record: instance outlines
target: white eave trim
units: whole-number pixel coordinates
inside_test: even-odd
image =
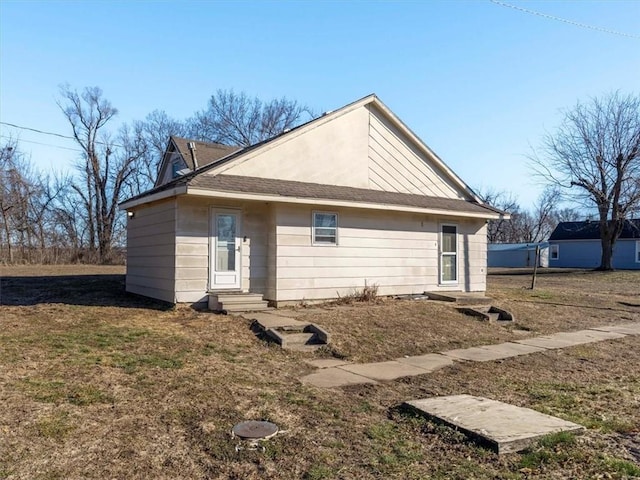
[[[440,209],[373,203],[330,199],[314,198],[294,197],[265,194],[257,194],[242,192],[226,192],[192,188],[188,188],[186,192],[189,195],[215,198],[282,203],[303,204],[307,205],[358,208],[373,210],[398,211],[416,213],[422,213],[443,216],[488,219],[509,219],[508,215],[503,215],[496,212],[479,213],[454,211]]]
[[[187,193],[187,188],[184,184],[183,186],[176,187],[158,192],[153,194],[136,199],[127,201],[125,201],[119,205],[119,210],[128,210],[143,204],[145,204],[183,194]]]

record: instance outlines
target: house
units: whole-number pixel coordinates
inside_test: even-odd
[[[515,243],[493,244],[488,244],[488,267],[505,267],[509,268],[526,267],[530,267],[534,266],[536,255],[536,249],[539,248],[538,267],[548,267],[548,242],[541,242],[537,243]]]
[[[119,206],[127,212],[127,291],[171,302],[205,303],[210,293],[231,292],[257,293],[276,305],[333,298],[376,284],[380,295],[410,294],[428,291],[485,291],[486,281],[486,221],[507,215],[484,204],[468,186],[373,94],[265,141],[243,149],[170,138],[154,189],[125,201]]]
[[[549,238],[549,267],[596,268],[600,266],[602,252],[599,227],[599,223],[595,221],[584,221],[580,222],[563,222],[558,225]],[[612,267],[618,269],[640,269],[640,219],[626,220],[621,234],[614,246],[612,260]]]

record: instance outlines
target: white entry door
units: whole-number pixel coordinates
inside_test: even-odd
[[[240,233],[241,217],[240,212],[236,210],[215,208],[211,210],[210,275],[210,286],[212,290],[225,289],[239,289],[241,284],[241,240]]]

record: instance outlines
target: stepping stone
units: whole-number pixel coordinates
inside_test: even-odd
[[[414,356],[396,359],[397,362],[410,365],[421,368],[427,372],[431,372],[453,364],[454,362],[451,358],[438,354],[428,354],[420,356]]]
[[[592,328],[591,330],[594,330],[606,332],[612,332],[630,335],[640,335],[640,323],[627,323],[629,324],[612,325]]]
[[[404,405],[415,412],[426,417],[460,430],[473,439],[488,445],[499,454],[520,451],[531,445],[539,438],[549,434],[561,432],[578,432],[585,430],[583,426],[525,408],[481,397],[466,395],[455,395],[407,401]]]
[[[396,361],[383,362],[364,364],[354,364],[337,367],[343,370],[372,379],[383,381],[392,380],[403,377],[420,375],[429,373],[429,371],[416,366]]]
[[[366,384],[374,384],[379,383],[372,379],[364,377],[341,369],[336,367],[321,369],[320,371],[306,376],[301,379],[302,383],[322,388],[328,388],[345,386],[349,385]]]
[[[329,359],[324,359],[308,360],[304,362],[316,368],[322,369],[340,366],[345,365],[351,363],[344,360],[337,359],[333,359],[327,358]]]

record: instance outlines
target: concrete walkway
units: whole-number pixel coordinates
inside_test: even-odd
[[[596,327],[579,331],[558,333],[498,344],[445,351],[440,353],[400,358],[390,361],[365,364],[354,364],[332,359],[321,359],[307,362],[320,370],[301,379],[302,383],[324,388],[328,388],[359,384],[372,384],[404,377],[427,374],[452,364],[457,361],[487,362],[544,351],[621,338],[633,335],[640,335],[640,322]]]

